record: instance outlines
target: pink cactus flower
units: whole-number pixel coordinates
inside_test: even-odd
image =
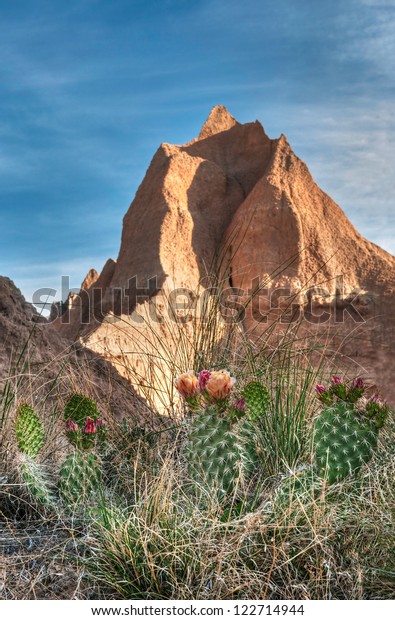
[[[84,429],[84,433],[88,433],[87,434],[91,433],[95,433],[96,431],[95,423],[93,419],[89,417],[87,417]]]
[[[343,384],[343,379],[338,375],[333,375],[332,380],[332,384],[335,385],[339,385]]]
[[[103,419],[99,418],[96,421],[96,428],[102,428],[106,427],[106,423]]]
[[[316,386],[315,388],[318,395],[322,395],[323,393],[327,391],[327,389],[324,385],[320,384],[316,384]]]
[[[69,418],[66,423],[66,432],[76,432],[79,430],[79,426],[72,420]]]
[[[227,397],[230,393],[233,386],[235,382],[235,379],[231,377],[227,370],[221,370],[219,371],[213,371],[206,385],[206,390],[210,398],[214,401],[218,401],[222,400]]]
[[[181,395],[186,399],[196,396],[198,392],[198,380],[193,371],[189,371],[180,375],[176,378],[175,383],[176,388]]]
[[[199,372],[198,377],[198,384],[199,388],[201,391],[205,390],[207,383],[209,380],[211,376],[211,372],[207,370],[203,370]]]

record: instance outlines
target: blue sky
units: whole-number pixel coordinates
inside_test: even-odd
[[[77,288],[90,266],[100,270],[107,258],[118,254],[122,219],[154,153],[161,142],[183,143],[195,137],[213,105],[223,103],[241,123],[260,119],[271,138],[285,132],[295,152],[305,160],[318,183],[340,204],[357,228],[368,238],[395,254],[395,0],[243,0],[68,0],[16,0],[0,3],[0,273],[12,278],[30,301],[33,290],[44,286],[60,290],[60,275],[70,275],[71,285]]]

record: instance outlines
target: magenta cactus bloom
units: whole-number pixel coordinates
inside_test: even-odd
[[[338,375],[333,375],[332,380],[332,385],[339,385],[343,384],[343,379]]]
[[[200,371],[198,375],[198,385],[200,390],[203,391],[205,390],[207,383],[209,380],[211,376],[211,372],[207,370],[203,369],[205,370]]]
[[[88,433],[87,434],[91,433],[95,433],[96,431],[95,423],[93,419],[89,417],[87,417],[84,429],[84,433]]]
[[[316,386],[315,388],[318,395],[321,395],[327,391],[327,389],[324,385],[320,384],[316,384]]]
[[[369,401],[370,402],[378,404],[383,405],[383,403],[379,397],[378,395],[375,395],[371,397]]]
[[[243,397],[241,398],[236,400],[235,404],[234,406],[236,410],[244,412],[246,409],[246,405],[245,398]]]
[[[72,420],[69,418],[66,423],[66,432],[78,432],[79,428],[78,424],[77,424]]]
[[[96,421],[96,428],[102,428],[106,427],[106,423],[103,419],[99,418]]]

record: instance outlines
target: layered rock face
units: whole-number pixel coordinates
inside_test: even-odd
[[[80,296],[53,325],[70,338],[82,338],[87,345],[107,356],[127,378],[135,380],[137,366],[143,381],[158,381],[154,345],[150,353],[155,371],[143,360],[149,339],[176,353],[177,343],[168,325],[157,320],[152,310],[153,299],[162,309],[174,289],[184,288],[184,298],[188,303],[207,286],[207,276],[218,270],[234,290],[241,288],[244,299],[256,287],[262,288],[246,314],[243,327],[255,339],[260,339],[268,323],[292,304],[292,312],[298,315],[304,333],[315,337],[330,334],[332,347],[338,347],[344,359],[355,358],[355,371],[380,383],[386,396],[395,401],[395,390],[390,381],[395,353],[393,341],[394,321],[390,307],[394,299],[395,275],[395,258],[360,236],[337,204],[317,186],[304,163],[296,157],[284,136],[271,141],[259,122],[239,124],[222,105],[211,112],[198,137],[183,146],[161,144],[124,219],[121,247],[117,262],[109,260],[100,276],[92,276],[89,286],[85,283]],[[164,382],[171,380],[168,371],[162,368]],[[147,329],[154,337],[147,338]]]

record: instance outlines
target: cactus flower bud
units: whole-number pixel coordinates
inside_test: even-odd
[[[176,378],[175,383],[176,388],[181,395],[186,399],[196,396],[198,392],[198,380],[193,371],[189,371],[180,375]]]
[[[236,410],[243,412],[246,410],[246,405],[245,398],[243,397],[237,400],[236,401],[234,406]]]
[[[84,429],[84,433],[88,433],[87,434],[96,432],[95,423],[93,419],[89,417],[87,417]]]
[[[78,432],[79,428],[78,424],[77,424],[72,420],[69,418],[66,423],[66,432]]]
[[[233,406],[227,407],[229,420],[232,422],[239,420],[246,414],[246,402],[244,397],[241,397],[234,402]]]
[[[206,387],[207,383],[211,376],[211,372],[207,370],[203,370],[199,372],[198,377],[198,381],[199,389],[203,391]]]
[[[219,401],[225,399],[230,393],[235,381],[230,375],[228,371],[224,370],[218,371],[213,371],[209,379],[206,384],[206,390],[211,400],[215,401]]]
[[[362,378],[355,378],[352,383],[352,386],[357,389],[363,389],[365,386],[364,382]]]
[[[96,421],[96,428],[104,428],[106,427],[106,423],[103,419],[99,418]]]
[[[316,384],[316,386],[315,388],[318,395],[322,395],[323,393],[327,391],[327,389],[324,385],[320,384]]]
[[[331,393],[336,396],[340,400],[347,400],[349,395],[347,386],[342,378],[338,375],[333,375],[331,384],[330,389]]]

